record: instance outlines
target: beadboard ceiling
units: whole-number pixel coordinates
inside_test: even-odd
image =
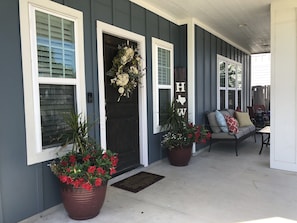
[[[282,1],[280,0],[130,0],[133,2],[153,12],[162,16],[179,25],[192,21],[203,28],[233,45],[251,54],[270,52],[270,4],[274,1]]]

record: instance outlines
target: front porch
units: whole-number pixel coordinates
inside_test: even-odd
[[[146,168],[134,170],[111,180],[110,184],[143,170],[165,176],[165,178],[137,193],[133,193],[110,186],[108,188],[106,199],[100,214],[95,218],[83,222],[117,223],[134,222],[148,223],[159,222],[173,222],[230,223],[241,222],[278,217],[292,220],[297,222],[297,214],[296,210],[297,202],[297,173],[278,170],[269,168],[269,148],[264,147],[262,155],[258,155],[261,145],[260,134],[258,136],[256,145],[252,136],[239,145],[239,154],[237,158],[234,153],[233,144],[227,143],[220,143],[214,144],[210,153],[206,150],[191,159],[189,166],[183,167],[174,167],[169,165],[167,159],[155,163]],[[78,222],[69,219],[62,205],[54,208],[55,212],[42,216],[36,216],[22,222],[46,223],[57,222]],[[269,222],[286,222],[286,221],[278,219],[266,221]]]

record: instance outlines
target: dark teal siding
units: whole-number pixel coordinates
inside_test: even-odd
[[[1,108],[0,123],[0,223],[11,223],[20,221],[60,203],[60,198],[58,188],[58,182],[47,166],[48,162],[27,166],[26,161],[26,137],[23,89],[22,63],[21,52],[19,22],[19,0],[1,0],[0,5],[0,25],[1,29],[0,42],[0,64],[1,68],[0,95]],[[97,38],[96,21],[98,20],[146,36],[146,68],[148,120],[149,163],[162,159],[165,155],[164,151],[160,149],[161,134],[153,135],[152,92],[152,82],[151,37],[159,38],[174,44],[175,57],[174,58],[175,66],[187,68],[187,25],[179,26],[127,0],[55,0],[55,2],[83,11],[84,21],[84,33],[86,88],[87,92],[93,93],[94,101],[87,104],[88,116],[93,119],[100,117],[99,108],[97,65]],[[247,83],[243,90],[247,90],[250,82],[250,56],[235,48],[204,30],[196,25],[195,50],[196,57],[195,82],[195,94],[196,112],[195,117],[198,122],[203,123],[203,111],[216,109],[216,53],[242,62],[246,71],[244,78]],[[90,134],[99,141],[99,125]],[[246,102],[250,95],[249,91],[245,96]]]
[[[195,118],[197,123],[201,124],[205,123],[205,119],[204,115],[205,111],[209,111],[217,109],[217,54],[218,54],[241,63],[243,64],[243,79],[244,83],[243,88],[243,92],[245,92],[243,96],[243,110],[246,110],[246,106],[250,104],[250,87],[251,83],[250,76],[250,55],[238,49],[206,31],[196,25],[195,30],[195,48],[196,64],[195,77],[196,85],[195,92],[196,96],[195,101],[196,111]]]

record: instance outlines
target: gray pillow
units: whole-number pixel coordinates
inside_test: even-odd
[[[235,110],[233,109],[227,109],[227,110],[230,114],[233,118],[234,116]]]
[[[231,115],[229,111],[230,110],[220,110],[219,112],[224,116],[228,115],[229,116],[233,116],[233,114]]]

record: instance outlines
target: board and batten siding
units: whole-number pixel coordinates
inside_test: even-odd
[[[48,162],[27,166],[26,155],[26,137],[22,74],[22,63],[20,42],[19,17],[19,0],[2,0],[0,4],[0,22],[3,33],[0,37],[1,55],[1,66],[0,99],[1,103],[0,134],[0,222],[7,223],[17,222],[39,213],[60,203],[58,181],[47,166]],[[146,39],[146,68],[148,108],[152,108],[151,45],[151,37],[159,38],[174,44],[175,50],[175,66],[186,67],[186,51],[183,43],[186,39],[186,30],[184,26],[179,26],[127,0],[86,0],[82,1],[68,0],[54,0],[60,4],[83,11],[84,29],[85,68],[86,82],[86,91],[93,93],[93,103],[87,103],[88,116],[92,119],[99,118],[99,106],[96,45],[97,45],[96,26],[97,20],[143,35]],[[160,147],[160,135],[152,135],[152,111],[148,111],[149,164],[162,158]],[[91,135],[99,142],[100,137],[99,126],[92,130]]]
[[[0,120],[0,222],[7,223],[17,222],[39,213],[60,203],[58,181],[47,166],[48,162],[27,166],[26,147],[26,137],[22,73],[21,42],[19,25],[19,0],[2,0],[0,4],[0,23],[2,30],[0,37],[1,76],[0,89],[1,112]],[[60,4],[65,5],[83,12],[86,87],[86,91],[93,93],[93,103],[87,103],[87,111],[90,119],[95,119],[99,117],[99,103],[97,51],[96,21],[104,22],[136,33],[146,37],[146,68],[147,96],[147,107],[152,108],[152,81],[151,37],[159,38],[174,44],[174,57],[175,67],[187,68],[187,25],[179,26],[127,0],[54,0]],[[236,49],[218,38],[196,26],[196,46],[195,50],[196,58],[195,84],[196,120],[203,123],[203,111],[215,109],[216,105],[216,53],[242,62],[245,70],[245,87],[249,82],[249,56]],[[148,139],[149,163],[162,159],[165,155],[160,148],[161,134],[153,134],[153,117],[152,110],[148,108]],[[99,142],[100,136],[99,125],[91,131],[91,135]],[[243,97],[248,101],[248,94]]]
[[[195,97],[195,117],[196,123],[201,124],[205,123],[205,111],[214,111],[217,107],[217,54],[233,60],[243,64],[243,106],[242,110],[246,111],[246,107],[251,104],[251,99],[250,86],[251,82],[250,73],[250,66],[251,56],[248,54],[238,49],[221,39],[215,36],[202,28],[195,26]]]

